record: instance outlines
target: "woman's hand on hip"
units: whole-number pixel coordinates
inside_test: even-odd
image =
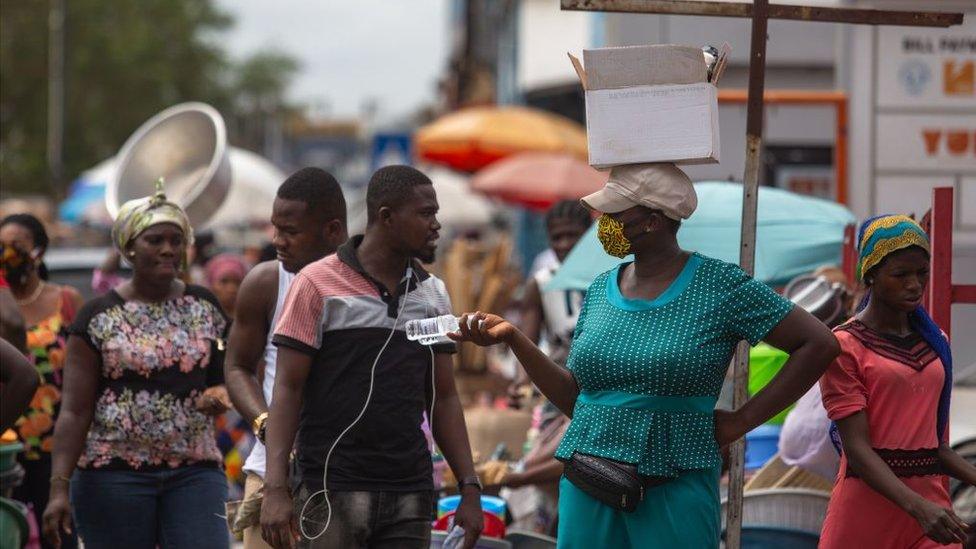
[[[744,435],[746,431],[741,417],[737,412],[719,409],[714,410],[714,434],[719,447],[723,448],[727,446]]]
[[[52,545],[56,547],[60,547],[61,543],[60,533],[63,531],[68,534],[72,534],[72,520],[71,509],[68,497],[66,493],[59,493],[51,497],[43,514],[42,523],[44,538]]]
[[[941,544],[961,543],[966,541],[969,526],[964,522],[949,508],[944,508],[919,496],[918,501],[912,508],[910,513],[919,524],[927,537]]]
[[[459,342],[471,342],[480,346],[490,346],[500,343],[506,343],[510,342],[516,331],[515,327],[503,318],[497,315],[479,312],[465,313],[459,320],[460,327],[458,331],[447,335],[452,339]]]

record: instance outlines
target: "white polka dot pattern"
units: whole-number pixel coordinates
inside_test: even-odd
[[[646,302],[635,311],[632,299],[627,311],[621,308],[609,297],[608,285],[616,284],[617,268],[602,274],[590,286],[580,315],[567,365],[577,378],[582,391],[614,391],[643,395],[717,398],[736,343],[742,338],[757,344],[792,308],[792,303],[745,274],[739,267],[699,255],[700,261],[688,286],[672,300],[661,303]],[[720,463],[711,413],[677,412],[616,407],[588,402],[577,402],[573,419],[556,456],[568,459],[574,450],[639,465],[641,474],[674,477],[682,470],[710,468]]]

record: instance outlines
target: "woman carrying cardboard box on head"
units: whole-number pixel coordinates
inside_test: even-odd
[[[567,464],[560,486],[558,545],[562,548],[623,547],[718,547],[720,535],[720,450],[800,397],[820,376],[839,348],[826,326],[730,264],[680,249],[676,236],[681,221],[692,214],[698,201],[690,179],[672,164],[646,164],[615,167],[605,188],[583,199],[585,205],[601,214],[598,233],[607,253],[621,258],[633,253],[635,258],[597,277],[588,290],[565,369],[554,364],[523,333],[499,316],[479,312],[467,315],[454,339],[485,345],[504,343],[510,346],[540,390],[573,420],[556,456]],[[741,338],[755,344],[761,339],[789,353],[791,357],[777,377],[742,408],[733,412],[713,410],[734,349]]]

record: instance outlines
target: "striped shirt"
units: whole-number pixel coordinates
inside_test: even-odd
[[[415,491],[432,489],[431,457],[421,425],[430,397],[432,358],[427,348],[406,339],[404,328],[406,321],[452,313],[445,284],[414,262],[410,279],[404,276],[394,294],[364,271],[355,253],[363,237],[358,235],[342,246],[337,253],[310,264],[297,275],[290,288],[272,342],[313,356],[313,365],[305,384],[296,446],[298,468],[302,482],[320,487],[325,456],[337,436],[360,414],[369,388],[370,369],[393,329],[393,335],[376,365],[373,396],[364,416],[339,444],[330,460],[329,489],[365,491]],[[435,346],[434,352],[453,353],[454,344]]]

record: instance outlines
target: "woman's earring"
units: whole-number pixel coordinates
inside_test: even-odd
[[[125,255],[130,258],[134,258],[136,254],[135,253],[134,251],[130,251]]]

